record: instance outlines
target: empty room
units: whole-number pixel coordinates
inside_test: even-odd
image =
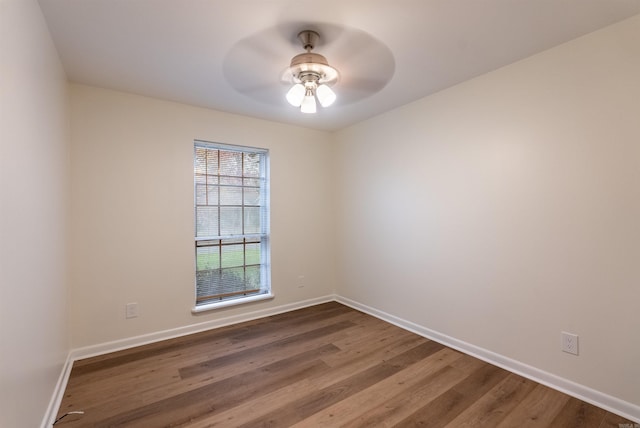
[[[640,427],[640,42],[640,0],[389,0],[313,2],[309,0],[1,0],[0,81],[0,315],[1,427],[378,427]]]

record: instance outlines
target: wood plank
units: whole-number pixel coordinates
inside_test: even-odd
[[[567,428],[600,427],[604,419],[607,412],[603,409],[597,407],[585,402],[572,397],[571,397],[563,407],[551,423],[552,426],[557,426]]]
[[[444,426],[456,417],[493,387],[508,376],[509,372],[494,366],[488,364],[484,364],[471,374],[434,400],[419,409],[399,423],[395,426],[401,427],[416,426],[427,427]]]
[[[205,373],[220,369],[224,369],[228,366],[233,365],[238,365],[253,364],[258,357],[263,357],[267,353],[274,350],[287,350],[301,343],[324,337],[337,331],[341,331],[347,328],[356,326],[353,322],[348,321],[345,321],[330,325],[282,339],[268,342],[261,345],[239,351],[214,358],[197,364],[185,366],[180,368],[179,373],[182,380]]]
[[[530,393],[537,384],[535,382],[514,374],[510,374],[506,378],[478,400],[470,406],[457,417],[450,422],[447,427],[471,428],[478,427],[495,427]]]
[[[635,423],[632,421],[617,415],[610,412],[607,412],[602,423],[599,428],[640,428],[640,421]]]
[[[355,373],[363,371],[427,341],[412,334],[407,337],[403,335],[397,335],[395,340],[382,345],[377,341],[372,341],[368,347],[361,348],[362,352],[354,356],[351,350],[347,349],[331,355],[323,356],[323,361],[332,360],[331,371],[309,376],[273,392],[248,400],[240,405],[219,414],[209,416],[205,419],[194,422],[193,428],[238,426],[253,420],[261,420],[266,414],[286,405],[291,405],[295,400],[311,391],[316,391],[348,378]],[[334,357],[343,354],[342,358],[336,360]]]
[[[389,360],[381,363],[364,371],[355,374],[349,378],[316,391],[312,391],[305,396],[298,399],[289,405],[277,409],[265,415],[258,420],[250,421],[238,427],[243,428],[260,425],[273,426],[290,426],[319,411],[392,375],[426,357],[442,349],[443,345],[430,341],[413,348]]]
[[[569,400],[568,396],[543,385],[538,384],[531,393],[526,396],[503,420],[497,427],[501,428],[506,427],[546,427],[550,426],[554,419]]]
[[[310,340],[291,343],[286,347],[264,348],[264,353],[250,353],[252,358],[242,359],[238,362],[230,361],[226,364],[214,367],[199,374],[167,383],[163,386],[158,386],[146,391],[142,392],[144,404],[160,400],[198,388],[204,385],[238,375],[250,369],[256,370],[293,355],[316,350],[328,344],[334,345],[332,340],[345,336],[350,329],[341,323],[337,323],[332,331],[324,330],[325,335],[318,336]]]
[[[350,414],[345,413],[339,425],[348,428],[373,426],[380,427],[392,427],[409,416],[419,407],[431,401],[456,384],[469,374],[451,367],[451,362],[462,357],[459,352],[447,348],[420,362],[421,372],[409,380],[403,381],[396,387],[387,391],[379,389],[377,385],[366,391],[359,398],[365,401],[369,395],[376,396],[375,392],[380,392],[382,401],[374,406],[363,408],[352,407]],[[427,367],[422,367],[425,363]],[[402,372],[410,372],[406,370]]]
[[[105,427],[125,425],[129,427],[174,426],[188,422],[201,416],[232,407],[256,394],[261,394],[276,389],[297,379],[307,376],[311,373],[330,369],[317,357],[327,353],[335,352],[339,349],[332,345],[327,345],[321,348],[288,358],[258,369],[250,370],[236,376],[212,383],[184,393],[99,421],[95,427]]]

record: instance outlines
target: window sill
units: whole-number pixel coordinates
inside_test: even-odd
[[[191,312],[195,314],[212,310],[249,303],[258,301],[271,299],[275,297],[273,293],[268,293],[249,297],[230,300],[223,301],[209,304],[196,306],[192,308]]]

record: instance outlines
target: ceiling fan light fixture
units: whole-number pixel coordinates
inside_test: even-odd
[[[311,52],[319,38],[318,33],[307,30],[298,34],[298,38],[307,52],[294,56],[287,71],[294,85],[287,93],[286,98],[293,107],[300,107],[303,113],[316,113],[316,96],[322,107],[328,107],[334,103],[337,97],[335,93],[329,86],[338,80],[338,71],[330,65],[323,55]]]
[[[323,84],[318,87],[316,91],[316,95],[322,107],[328,107],[332,105],[335,101],[337,97],[334,91],[326,84]]]
[[[316,101],[313,90],[314,89],[308,88],[301,104],[301,113],[316,113],[317,108],[316,105]]]
[[[295,107],[300,107],[302,103],[306,91],[304,85],[297,83],[287,92],[286,98],[289,103]]]

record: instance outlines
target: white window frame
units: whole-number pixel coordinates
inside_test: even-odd
[[[270,180],[269,167],[269,151],[266,149],[194,140],[194,216],[195,246],[194,250],[195,260],[194,302],[193,313],[273,298],[274,296],[271,290],[270,239],[270,205],[269,184]],[[224,268],[221,255],[218,268],[199,270],[203,254],[198,255],[198,250],[207,247],[218,248],[217,254],[222,254],[224,246],[235,246],[242,239],[243,255],[244,259],[242,267],[245,271],[250,266],[246,263],[247,259],[247,245],[255,245],[259,240],[260,256],[259,270],[260,274],[259,291],[254,291],[247,294],[236,292],[229,295],[221,294],[214,298],[203,301],[198,301],[204,297],[198,290],[199,275],[215,272],[219,272],[222,278],[222,271],[231,269]],[[198,149],[243,153],[243,162],[247,153],[259,154],[261,160],[260,164],[259,193],[260,229],[259,233],[244,233],[245,189],[251,188],[246,183],[250,178],[245,179],[243,163],[242,185],[227,186],[216,180],[221,180],[220,170],[215,174],[198,172],[197,159]],[[199,203],[199,188],[202,193],[203,179],[205,180],[204,192],[208,192],[209,187],[216,189],[219,196],[221,187],[242,188],[242,213],[239,220],[242,224],[243,233],[227,235],[222,235],[220,207],[227,207],[218,200],[216,204],[208,201],[206,206]],[[198,230],[198,215],[208,217],[202,213],[206,210],[198,211],[203,207],[217,207],[217,233],[211,234],[210,230]],[[200,202],[204,195],[200,192]],[[255,208],[255,206],[246,205],[246,207]]]

